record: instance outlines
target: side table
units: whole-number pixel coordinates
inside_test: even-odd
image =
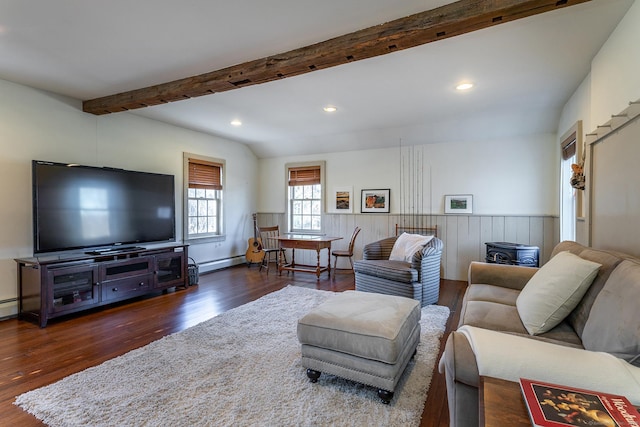
[[[480,376],[479,401],[479,414],[480,426],[489,427],[502,427],[506,426],[515,427],[531,427],[531,423],[523,396],[522,395],[519,383],[486,376]]]

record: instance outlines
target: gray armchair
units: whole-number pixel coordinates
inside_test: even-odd
[[[356,290],[408,297],[418,300],[423,306],[436,303],[439,297],[440,269],[443,242],[435,236],[420,250],[414,254],[411,262],[388,260],[397,237],[391,237],[365,245],[363,251],[363,259],[356,261],[354,265]]]

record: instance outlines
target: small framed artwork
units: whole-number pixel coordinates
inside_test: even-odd
[[[332,194],[332,198],[330,201],[330,212],[337,213],[352,213],[353,207],[353,191],[352,187],[335,187]]]
[[[390,213],[390,189],[363,189],[361,196],[361,213]]]
[[[472,214],[473,196],[471,195],[445,195],[445,208],[444,210],[445,214]]]

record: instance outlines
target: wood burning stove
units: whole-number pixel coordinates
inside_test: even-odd
[[[515,243],[503,242],[486,242],[486,256],[485,261],[488,263],[493,263],[517,265],[531,267],[539,267],[539,248],[536,246],[532,246]]]

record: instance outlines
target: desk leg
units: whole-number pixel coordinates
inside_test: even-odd
[[[317,253],[317,259],[316,272],[317,280],[321,279],[320,278],[321,270],[321,249],[319,248],[316,249]]]
[[[327,261],[328,277],[331,278],[331,242],[328,243],[327,252]]]

